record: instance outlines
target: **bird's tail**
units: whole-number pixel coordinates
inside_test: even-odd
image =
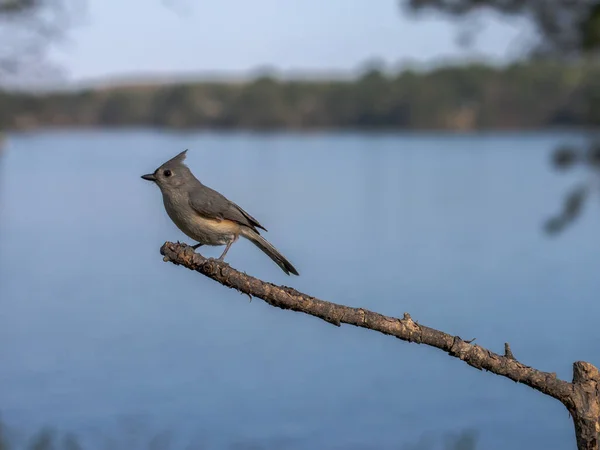
[[[270,243],[260,235],[251,229],[246,227],[242,227],[241,235],[248,239],[267,255],[288,275],[291,273],[295,275],[300,275],[289,261]]]

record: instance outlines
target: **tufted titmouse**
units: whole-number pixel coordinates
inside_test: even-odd
[[[199,243],[193,246],[195,250],[202,245],[227,245],[218,260],[223,260],[232,244],[241,236],[249,240],[265,253],[287,274],[299,275],[297,271],[292,265],[276,248],[260,235],[258,228],[267,231],[258,221],[240,207],[217,192],[201,183],[184,163],[187,150],[185,150],[162,165],[151,174],[147,174],[140,177],[146,180],[155,182],[161,191],[165,208],[170,218],[183,233]]]

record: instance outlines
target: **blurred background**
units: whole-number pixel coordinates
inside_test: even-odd
[[[599,153],[596,134],[600,116],[600,1],[401,0],[257,1],[131,0],[0,0],[0,446],[4,449],[487,449],[576,448],[571,419],[561,404],[529,388],[471,368],[441,352],[349,326],[338,329],[315,319],[255,302],[190,271],[163,262],[158,250],[166,240],[192,243],[168,219],[157,187],[139,178],[188,147],[187,164],[202,181],[241,205],[270,230],[266,237],[299,269],[300,277],[289,278],[251,244],[240,240],[227,255],[228,263],[249,274],[332,301],[397,317],[408,311],[419,322],[468,339],[499,353],[508,341],[519,361],[570,380],[572,363],[582,359],[598,365],[598,266],[600,262]],[[201,248],[205,256],[218,256],[223,248]]]

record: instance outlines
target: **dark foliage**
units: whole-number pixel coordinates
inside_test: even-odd
[[[463,16],[485,8],[511,16],[522,16],[530,18],[538,33],[539,37],[538,45],[533,50],[546,55],[550,54],[555,57],[569,57],[597,51],[600,47],[600,0],[445,0],[400,0],[400,4],[404,11],[418,12],[429,10],[440,11],[455,16]]]
[[[476,65],[439,68],[428,72],[405,71],[394,75],[389,75],[374,69],[352,81],[285,81],[265,76],[245,83],[197,83],[149,86],[136,86],[39,95],[8,93],[0,94],[0,127],[11,129],[63,126],[75,127],[118,126],[145,126],[192,129],[227,129],[238,128],[260,130],[299,129],[434,130],[521,130],[554,127],[588,127],[598,122],[593,111],[588,108],[588,98],[600,95],[600,65],[534,62],[515,64],[505,68]],[[584,79],[583,72],[591,75]]]

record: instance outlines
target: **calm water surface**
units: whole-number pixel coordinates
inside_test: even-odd
[[[469,367],[439,351],[348,326],[336,328],[314,318],[273,308],[241,295],[188,270],[163,262],[158,250],[165,240],[190,241],[173,226],[164,212],[158,188],[139,178],[184,148],[189,148],[187,163],[202,181],[239,203],[269,229],[266,236],[296,265],[302,276],[290,279],[250,243],[239,241],[227,255],[231,265],[269,281],[286,284],[328,300],[400,317],[406,310],[421,323],[469,338],[499,353],[507,340],[519,360],[570,380],[572,363],[580,359],[600,363],[599,313],[600,214],[597,197],[587,206],[583,217],[563,235],[551,240],[540,231],[543,220],[558,209],[563,193],[580,178],[553,172],[547,163],[551,149],[568,137],[549,134],[460,136],[438,135],[326,135],[176,134],[136,131],[128,132],[50,132],[11,136],[0,161],[0,413],[17,439],[46,425],[77,433],[89,448],[145,448],[152,435],[171,433],[171,448],[231,448],[243,445],[277,449],[404,448],[428,436],[433,439],[451,432],[476,429],[479,449],[575,448],[569,415],[563,405],[521,385]],[[221,247],[202,251],[216,257]]]

